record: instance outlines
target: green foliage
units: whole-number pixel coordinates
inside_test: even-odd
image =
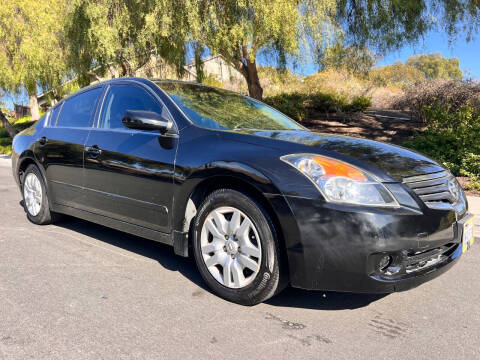
[[[370,80],[377,86],[394,86],[405,87],[417,84],[426,80],[424,73],[411,65],[406,65],[399,61],[394,64],[375,68],[370,71],[369,76]]]
[[[4,154],[9,155],[12,153],[12,146],[11,144],[9,145],[0,145],[0,154]]]
[[[462,72],[459,66],[459,62],[458,58],[445,58],[441,56],[441,54],[436,53],[434,54],[426,54],[409,57],[406,61],[406,66],[411,66],[424,73],[425,77],[430,80],[433,79],[443,79],[447,80],[454,79],[462,79]]]
[[[468,105],[462,107],[456,111],[452,112],[442,104],[438,104],[425,107],[427,123],[426,130],[415,135],[414,138],[406,142],[406,146],[417,150],[430,156],[449,168],[456,175],[468,176],[473,182],[472,186],[478,186],[475,182],[480,180],[480,143],[478,140],[478,134],[480,134],[480,111],[475,109]]]
[[[65,64],[62,49],[62,17],[64,16],[65,0],[38,1],[34,0],[3,0],[0,5],[0,56],[0,89],[12,92],[19,92],[23,85],[30,95],[36,93],[37,85],[49,85],[53,86],[57,84],[65,71]]]
[[[372,103],[370,98],[365,96],[358,96],[353,98],[352,102],[345,107],[345,110],[349,112],[362,112],[366,110],[367,108],[372,106]]]
[[[298,121],[304,120],[308,115],[308,111],[305,102],[307,97],[305,94],[295,93],[285,93],[269,97],[265,97],[263,100],[265,103],[275,108],[281,112]]]
[[[217,78],[210,74],[206,75],[203,75],[202,79],[202,83],[206,85],[215,87],[220,88],[224,88],[224,86],[222,82],[217,79]]]
[[[351,112],[364,111],[372,104],[369,98],[362,96],[354,97],[351,102],[344,96],[328,93],[304,93],[294,92],[280,94],[264,98],[264,102],[275,108],[294,119],[300,121],[304,120],[313,112]]]
[[[147,63],[153,55],[160,56],[168,63],[176,66],[177,70],[181,72],[185,61],[187,34],[189,30],[187,19],[189,1],[141,0],[122,1],[114,0],[73,0],[69,5],[69,9],[66,19],[66,35],[68,39],[69,63],[79,76],[80,84],[84,85],[96,76],[92,70],[96,67],[101,74],[116,67],[121,67],[121,76],[133,76],[137,70]]]
[[[366,76],[372,68],[377,63],[377,56],[370,50],[366,47],[358,46],[346,46],[341,42],[337,42],[332,46],[328,46],[320,50],[317,56],[317,62],[319,65],[321,70],[330,69],[337,69],[345,71],[358,76]]]
[[[12,150],[12,139],[7,132],[0,123],[0,154],[10,154]],[[13,124],[14,129],[18,132],[28,128],[33,125],[36,121],[31,121],[31,117],[26,117],[18,120]]]
[[[190,16],[189,20],[191,36],[208,47],[212,53],[221,55],[245,77],[251,97],[262,99],[263,91],[258,78],[256,59],[260,52],[267,53],[271,59],[276,59],[279,64],[284,66],[288,57],[299,59],[310,43],[320,44],[323,40],[324,26],[335,9],[336,1],[330,0],[321,2],[313,0],[273,0],[269,1],[259,0],[246,1],[228,0],[191,0]]]
[[[395,0],[338,0],[337,5],[337,12],[335,18],[336,23],[341,25],[347,43],[362,46],[368,46],[382,53],[394,49],[398,49],[406,44],[415,43],[431,30],[446,31],[452,41],[459,35],[470,41],[473,33],[477,32],[480,24],[480,6],[477,0],[443,0],[431,1],[405,0],[401,1]]]

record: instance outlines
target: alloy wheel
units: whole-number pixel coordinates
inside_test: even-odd
[[[36,175],[32,172],[27,174],[25,178],[23,187],[24,195],[25,205],[29,214],[33,216],[37,216],[41,209],[43,197],[42,191],[42,187],[40,181]]]

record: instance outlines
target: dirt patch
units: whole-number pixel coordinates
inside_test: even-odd
[[[411,117],[410,113],[403,111],[391,110],[370,109],[363,113],[355,113],[351,114],[345,113],[335,113],[331,114],[325,113],[314,113],[302,123],[312,131],[365,138],[378,141],[391,142],[397,144],[401,144],[416,132],[423,130],[423,124],[417,121]]]
[[[468,177],[457,177],[457,179],[462,187],[463,188],[464,188],[468,185],[470,181],[469,181]],[[465,190],[465,192],[467,195],[474,196],[480,196],[480,190]]]

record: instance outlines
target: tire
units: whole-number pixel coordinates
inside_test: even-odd
[[[284,281],[280,283],[280,274],[281,260],[279,244],[273,224],[265,210],[253,199],[238,191],[227,189],[222,189],[214,192],[208,196],[200,206],[194,222],[193,235],[193,251],[198,269],[203,279],[212,290],[221,297],[229,301],[244,305],[254,305],[265,301],[283,288]]]
[[[32,164],[27,167],[23,176],[22,186],[23,204],[28,219],[33,223],[39,225],[45,225],[53,223],[59,219],[59,215],[50,210],[48,196],[42,174],[37,166]],[[32,197],[32,189],[36,190],[35,193],[36,195]],[[32,204],[33,201],[33,207],[28,204]],[[41,189],[41,194],[38,193]]]

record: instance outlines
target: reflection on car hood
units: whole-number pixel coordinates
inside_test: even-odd
[[[416,152],[397,146],[375,141],[357,138],[327,134],[316,133],[308,131],[280,131],[251,130],[242,132],[252,135],[314,147],[318,149],[333,152],[347,156],[366,163],[383,171],[396,180],[400,180],[405,177],[435,172],[444,170],[436,162]]]

